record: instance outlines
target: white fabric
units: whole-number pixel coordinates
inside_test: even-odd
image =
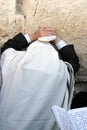
[[[0,95],[0,130],[56,130],[58,129],[55,123],[55,120],[53,115],[51,111],[51,108],[54,104],[60,106],[67,108],[69,103],[69,98],[70,98],[67,86],[67,80],[69,80],[69,73],[68,73],[66,64],[61,60],[60,60],[58,56],[58,52],[48,43],[43,43],[36,41],[29,46],[26,52],[24,50],[23,52],[17,51],[13,49],[7,49],[2,55],[2,64],[1,62],[2,68],[3,82]]]
[[[53,37],[53,35],[51,36],[46,36],[40,37],[39,36],[38,41],[43,42],[48,42],[52,41],[56,39],[56,38],[55,34]]]
[[[64,47],[68,45],[62,40],[61,40],[57,43],[56,44],[56,45],[59,50]]]
[[[28,34],[24,35],[24,36],[29,44],[31,42],[31,40]]]

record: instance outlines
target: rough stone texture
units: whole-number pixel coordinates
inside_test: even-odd
[[[77,81],[83,81],[83,82],[87,81],[87,0],[11,0],[4,0],[6,1],[0,0],[0,9],[1,7],[0,14],[0,44],[2,45],[7,39],[12,37],[16,34],[21,31],[24,33],[32,33],[40,26],[50,26],[57,30],[58,33],[60,37],[66,41],[69,44],[73,43],[75,46],[75,48],[80,59],[80,62],[81,66],[80,70],[76,76]]]
[[[9,38],[11,38],[15,33],[15,26],[16,28],[15,23],[15,14],[16,16],[15,11],[15,6],[16,8],[15,4],[15,0],[9,1],[11,0],[4,0],[6,1],[0,0],[0,44],[1,46],[4,42],[5,41]]]

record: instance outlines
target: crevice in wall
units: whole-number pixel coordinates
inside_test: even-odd
[[[16,13],[19,14],[23,14],[22,6],[23,2],[23,0],[16,0]]]
[[[35,10],[33,15],[34,17],[37,13],[39,3],[40,2],[36,1],[36,5]]]

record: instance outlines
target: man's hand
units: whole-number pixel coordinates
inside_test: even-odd
[[[39,27],[39,29],[34,33],[30,35],[29,34],[31,41],[39,40],[38,39],[39,37],[48,36],[56,35],[56,39],[54,40],[54,44],[55,44],[60,41],[60,39],[57,33],[53,28],[47,27]]]
[[[48,36],[56,35],[56,33],[53,28],[45,27],[40,27],[35,33],[30,35],[31,42],[32,41],[34,41],[38,39],[39,37]]]

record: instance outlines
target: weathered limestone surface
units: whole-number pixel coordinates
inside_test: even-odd
[[[1,46],[4,42],[5,41],[9,38],[13,36],[15,33],[15,26],[16,28],[15,23],[15,16],[16,14],[15,13],[15,8],[16,10],[15,6],[16,7],[15,5],[16,1],[15,0],[9,1],[11,0],[4,0],[6,1],[0,0],[0,44]]]
[[[81,68],[76,77],[78,81],[87,81],[87,0],[11,0],[4,0],[6,1],[0,0],[0,9],[1,7],[0,14],[0,44],[2,45],[7,39],[12,37],[16,34],[21,31],[24,33],[32,33],[40,26],[50,26],[57,30],[58,33],[61,38],[65,40],[68,44],[72,44],[72,42],[75,46],[75,48],[80,59]]]

